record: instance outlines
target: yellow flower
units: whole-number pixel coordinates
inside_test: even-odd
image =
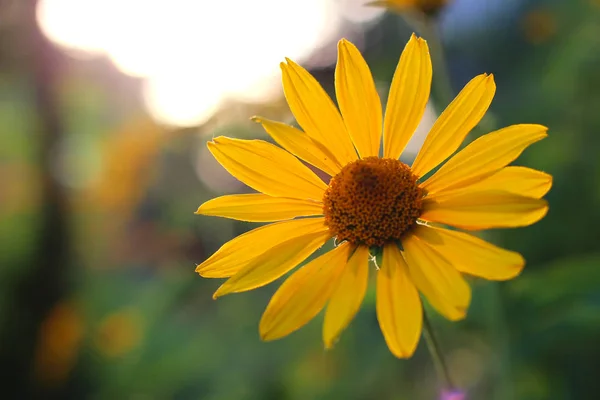
[[[119,357],[129,352],[139,345],[143,338],[143,331],[142,327],[143,323],[140,313],[135,309],[124,309],[106,316],[100,323],[95,340],[96,347],[105,357]]]
[[[542,44],[547,42],[557,34],[558,28],[557,19],[554,13],[549,10],[543,8],[539,8],[531,11],[524,15],[522,22],[522,27],[525,38],[528,42],[535,45],[538,44]]]
[[[470,81],[437,120],[411,167],[398,160],[423,115],[430,93],[432,66],[426,41],[413,35],[404,49],[392,81],[385,118],[370,70],[356,47],[346,40],[339,41],[335,85],[340,112],[316,80],[304,69],[289,59],[281,65],[285,97],[303,131],[279,122],[255,118],[282,148],[260,140],[245,140],[217,137],[207,145],[212,154],[232,175],[260,193],[222,196],[202,204],[196,213],[256,222],[276,222],[248,232],[228,242],[195,269],[203,278],[230,278],[214,293],[214,298],[230,293],[247,291],[270,283],[292,270],[333,237],[339,245],[295,271],[274,294],[260,322],[260,335],[265,340],[280,339],[304,325],[326,307],[322,340],[329,349],[357,312],[366,292],[371,252],[383,252],[377,275],[376,311],[381,329],[392,354],[404,358],[413,354],[422,329],[421,292],[435,309],[450,320],[464,319],[472,295],[462,273],[493,280],[507,280],[519,274],[525,263],[520,254],[494,246],[466,233],[443,227],[447,225],[467,230],[525,226],[541,220],[549,206],[541,198],[551,187],[551,176],[535,170],[509,165],[528,145],[545,137],[547,129],[540,125],[515,125],[484,135],[460,151],[433,174],[428,174],[455,152],[470,130],[478,124],[492,101],[496,89],[492,75],[481,74]],[[333,176],[327,184],[302,163],[300,159]],[[383,158],[378,158],[383,130]]]
[[[405,11],[409,9],[417,9],[428,15],[433,15],[440,11],[450,0],[378,0],[367,4],[385,7],[397,11]]]
[[[46,386],[57,386],[67,380],[77,361],[77,357],[80,351],[85,332],[84,320],[75,303],[70,301],[61,301],[51,309],[41,326],[37,345],[35,363],[35,374],[38,381]]]

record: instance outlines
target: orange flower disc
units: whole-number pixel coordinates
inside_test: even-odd
[[[399,160],[374,157],[368,157],[347,164],[337,175],[332,178],[323,198],[325,223],[338,241],[346,240],[353,244],[362,244],[381,247],[386,243],[400,239],[415,223],[421,213],[424,190],[418,187],[416,176],[412,174],[410,168]]]

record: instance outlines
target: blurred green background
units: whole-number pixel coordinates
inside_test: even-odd
[[[399,361],[388,352],[376,321],[373,286],[355,320],[332,351],[323,350],[320,318],[283,340],[265,344],[258,338],[258,320],[277,284],[215,301],[210,297],[221,282],[197,277],[193,268],[228,240],[254,225],[192,214],[203,201],[221,194],[246,191],[211,158],[204,145],[214,135],[267,138],[248,118],[256,113],[279,120],[291,120],[278,85],[278,61],[297,50],[297,60],[308,67],[329,91],[332,87],[336,41],[345,35],[363,50],[384,98],[400,53],[413,29],[410,16],[363,9],[361,0],[259,1],[197,2],[197,16],[186,11],[194,1],[66,1],[0,0],[0,360],[3,398],[272,399],[439,399],[439,384],[423,340],[413,358]],[[472,279],[473,299],[467,320],[454,324],[437,317],[433,320],[454,380],[468,392],[468,399],[600,399],[600,1],[455,0],[437,18],[453,92],[482,71],[495,73],[498,90],[485,126],[504,126],[515,123],[539,123],[549,126],[549,137],[525,152],[518,162],[554,175],[549,215],[534,227],[485,233],[489,240],[522,253],[529,262],[520,278],[496,284]],[[267,59],[269,84],[260,81],[240,95],[246,64],[260,73],[268,48],[278,47]],[[320,10],[327,36],[306,21]],[[431,115],[446,105],[434,87]],[[274,93],[267,99],[254,96],[274,85]],[[217,89],[227,86],[231,89],[223,101]],[[161,38],[178,38],[182,41],[164,44]],[[139,55],[135,65],[126,61],[130,55]]]

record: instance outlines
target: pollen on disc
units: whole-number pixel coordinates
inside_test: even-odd
[[[422,211],[422,200],[424,192],[418,185],[416,176],[412,174],[410,168],[399,160],[374,157],[368,157],[348,164],[338,174],[332,178],[323,198],[325,223],[338,241],[346,240],[354,244],[364,244],[368,246],[382,246],[386,243],[400,239],[416,222]]]

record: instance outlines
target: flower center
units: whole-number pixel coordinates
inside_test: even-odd
[[[348,164],[335,176],[331,180],[323,198],[325,223],[338,241],[346,240],[354,244],[362,244],[381,247],[388,242],[398,240],[414,225],[422,210],[422,199],[425,191],[417,185],[417,177],[412,174],[410,168],[399,160],[374,157],[368,157]]]

